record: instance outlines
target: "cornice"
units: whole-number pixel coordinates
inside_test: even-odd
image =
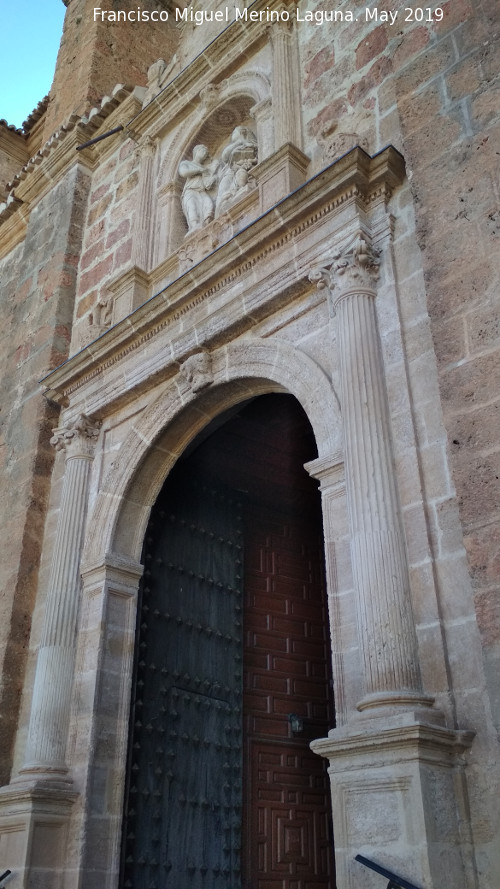
[[[30,158],[7,186],[10,192],[6,202],[0,205],[0,257],[5,255],[23,238],[30,211],[71,167],[78,163],[92,170],[105,155],[116,148],[116,141],[104,142],[77,152],[77,147],[93,138],[102,131],[111,129],[120,123],[125,123],[139,111],[141,104],[143,91],[139,88],[118,84],[114,89],[111,96],[104,97],[99,106],[92,109],[86,117],[73,114],[51,137],[34,156]],[[11,217],[18,215],[22,212],[22,218],[13,221]],[[5,222],[10,219],[10,225],[6,229]]]
[[[156,134],[164,128],[167,120],[169,129],[177,117],[187,109],[192,110],[193,105],[197,104],[200,91],[200,83],[205,84],[221,80],[231,72],[245,53],[268,41],[268,32],[269,24],[265,22],[253,22],[233,21],[152,100],[130,123],[131,130],[138,136],[148,133]],[[289,0],[258,0],[251,4],[252,11],[272,10],[282,6],[293,5]]]
[[[0,120],[0,150],[4,152],[7,156],[21,165],[26,163],[29,155],[25,136],[21,130],[9,125],[4,120]]]
[[[22,201],[17,200],[13,195],[9,195],[7,202],[0,207],[0,260],[8,255],[25,237],[29,215],[24,206]]]
[[[146,345],[158,334],[251,272],[290,242],[300,238],[302,234],[348,202],[369,205],[375,195],[383,193],[385,198],[404,177],[404,160],[394,148],[388,147],[372,159],[360,148],[354,149],[272,208],[187,272],[172,282],[127,317],[71,358],[42,381],[47,396],[60,404],[67,404],[73,394],[94,380],[112,366],[124,361],[128,355]],[[282,283],[294,299],[300,289],[305,290],[311,288],[306,274],[302,283],[295,278]],[[163,356],[164,365],[173,364],[180,358],[172,351],[170,356]],[[265,297],[269,303],[274,299],[275,293]]]

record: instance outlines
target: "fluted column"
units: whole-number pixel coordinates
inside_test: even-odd
[[[67,426],[56,429],[51,440],[55,447],[67,451],[61,502],[56,530],[42,632],[35,677],[25,763],[22,772],[23,777],[30,772],[45,776],[63,776],[67,771],[65,760],[75,656],[77,615],[80,586],[80,561],[85,525],[89,478],[95,442],[98,436],[100,423],[95,423],[83,415]]]
[[[285,144],[290,143],[300,148],[301,144],[299,91],[300,87],[297,78],[299,67],[296,51],[295,36],[291,22],[292,12],[288,22],[283,21],[269,26],[269,32],[273,53],[273,93],[272,97],[275,135],[274,146],[276,151]]]
[[[377,254],[361,237],[350,249],[336,256],[330,266],[311,276],[321,286],[328,286],[337,320],[345,446],[346,481],[349,512],[352,564],[357,600],[357,618],[364,668],[365,696],[358,706],[359,710],[384,705],[431,705],[433,700],[423,695],[417,649],[417,642],[411,606],[407,560],[393,465],[388,407],[376,316],[375,303],[379,262]]]
[[[156,140],[149,136],[145,136],[138,148],[137,152],[140,162],[138,192],[138,198],[137,221],[134,235],[133,260],[135,266],[146,271],[150,268],[151,260],[151,239],[153,204],[153,164],[156,147]]]

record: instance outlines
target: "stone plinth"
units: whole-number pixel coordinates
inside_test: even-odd
[[[68,823],[70,811],[78,794],[73,791],[56,789],[41,782],[27,782],[0,789],[0,870],[10,869],[12,873],[8,880],[9,889],[24,889],[29,886],[41,889],[60,889],[63,885],[63,867]]]
[[[370,721],[370,727],[333,729],[328,738],[313,742],[310,747],[329,761],[334,826],[338,889],[381,889],[381,877],[355,861],[355,855],[361,854],[424,889],[452,886],[456,889],[470,889],[474,884],[469,876],[470,840],[463,827],[466,804],[462,794],[461,772],[464,765],[464,753],[470,748],[474,736],[472,732],[452,731],[431,722],[424,722],[409,714]]]
[[[149,278],[147,274],[140,268],[134,266],[116,279],[107,286],[113,297],[113,316],[112,320],[114,325],[125,318],[141,305],[146,302],[150,295]]]
[[[261,212],[265,212],[279,201],[304,184],[309,161],[308,157],[291,143],[286,143],[271,156],[254,168],[253,175],[258,182],[259,186],[260,206]]]

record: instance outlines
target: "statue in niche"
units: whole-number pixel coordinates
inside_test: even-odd
[[[230,141],[223,150],[220,160],[212,160],[205,145],[197,145],[193,150],[192,160],[183,160],[179,166],[179,174],[185,181],[182,196],[182,207],[188,226],[188,234],[200,229],[214,218],[220,216],[240,197],[251,189],[250,171],[257,162],[257,140],[253,132],[245,126],[237,126],[232,133]]]
[[[249,171],[257,162],[257,140],[253,132],[245,126],[237,126],[234,130],[229,143],[224,149],[221,156],[221,165],[219,173],[219,184],[215,208],[215,216],[219,215],[240,196],[249,190]]]
[[[182,161],[179,166],[179,175],[186,180],[182,194],[182,207],[188,226],[188,234],[200,228],[213,219],[215,208],[214,194],[217,183],[217,172],[219,164],[217,160],[212,160],[205,145],[197,145],[193,150],[192,160]]]

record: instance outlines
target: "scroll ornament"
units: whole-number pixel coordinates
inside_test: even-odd
[[[89,418],[83,413],[75,419],[71,421],[66,425],[53,430],[53,435],[50,441],[57,451],[65,450],[68,456],[92,457],[94,449],[99,433],[102,424],[100,420],[93,420]]]
[[[337,290],[337,298],[344,293],[355,291],[374,291],[378,277],[380,262],[380,252],[370,245],[360,234],[354,243],[347,249],[336,253],[330,262],[310,273],[309,279],[312,283],[316,283],[318,289],[327,288],[332,294]]]

